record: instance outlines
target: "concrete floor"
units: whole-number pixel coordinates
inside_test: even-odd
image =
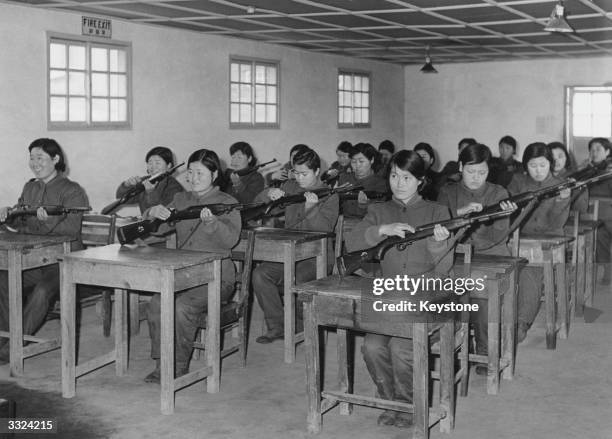
[[[146,324],[142,324],[142,332],[132,339],[130,364],[127,377],[114,377],[114,367],[108,366],[79,379],[75,399],[62,399],[60,391],[60,351],[44,354],[26,361],[24,378],[10,379],[7,366],[0,367],[0,392],[17,400],[19,416],[58,417],[60,434],[40,436],[68,438],[244,438],[255,439],[312,437],[306,433],[306,395],[303,348],[298,346],[296,363],[289,365],[282,363],[282,344],[260,345],[251,341],[247,368],[241,368],[236,355],[225,359],[222,365],[221,393],[205,394],[205,384],[199,383],[176,394],[176,414],[167,417],[160,414],[159,387],[141,381],[152,368]],[[499,396],[486,395],[484,378],[471,373],[468,397],[458,400],[455,430],[449,435],[441,434],[435,426],[430,437],[456,439],[493,438],[557,439],[571,438],[612,439],[612,381],[610,374],[612,363],[612,287],[599,285],[594,307],[604,312],[591,324],[580,319],[573,322],[569,340],[559,340],[555,351],[545,350],[544,328],[534,327],[519,348],[516,375],[514,381],[503,381]],[[411,431],[375,425],[379,410],[356,406],[352,416],[340,416],[337,407],[324,416],[322,433],[317,437],[342,439],[411,437]],[[84,311],[80,353],[82,360],[111,347],[113,340],[102,337],[100,323],[93,308]],[[359,353],[356,363],[356,390],[373,396],[373,387]],[[335,372],[335,333],[327,339],[326,380],[331,386]],[[59,334],[59,320],[47,323],[40,334]],[[260,310],[252,323],[252,338],[261,333]],[[361,342],[357,337],[357,353]]]

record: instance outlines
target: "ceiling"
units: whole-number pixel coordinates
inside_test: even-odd
[[[17,0],[12,2],[40,8],[75,11],[90,15],[114,17],[134,22],[165,26],[212,34],[291,46],[316,52],[337,54],[400,64],[422,64],[429,45],[433,64],[498,60],[551,58],[572,58],[584,56],[612,56],[612,0],[565,0],[566,18],[576,31],[572,34],[549,33],[542,30],[557,1],[553,0],[229,0],[79,0]]]

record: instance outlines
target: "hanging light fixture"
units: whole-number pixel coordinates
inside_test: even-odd
[[[425,63],[423,66],[420,70],[423,73],[438,73],[438,72],[434,67],[431,61],[430,54],[430,46],[427,46],[426,52]]]
[[[560,1],[555,5],[548,21],[544,30],[548,32],[573,33],[575,31],[567,21],[565,17],[565,8],[562,0],[558,0]]]

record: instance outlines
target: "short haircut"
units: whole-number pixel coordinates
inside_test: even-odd
[[[243,141],[239,141],[231,145],[229,151],[230,151],[230,155],[234,155],[236,152],[240,152],[244,155],[249,156],[248,165],[250,167],[254,166],[257,161],[256,157],[255,157],[253,149],[249,143]]]
[[[427,152],[428,154],[432,159],[431,167],[435,164],[436,160],[435,153],[433,147],[429,144],[425,142],[419,142],[413,149],[416,153],[416,151],[421,150]]]
[[[40,148],[52,158],[59,157],[58,163],[55,163],[55,169],[60,172],[64,172],[66,169],[66,164],[64,154],[61,147],[54,139],[46,138],[40,138],[35,140],[30,144],[28,148],[30,153],[34,148]]]
[[[551,172],[554,167],[554,159],[551,150],[545,143],[541,142],[535,142],[528,145],[523,153],[522,162],[523,166],[526,171],[528,170],[528,162],[532,159],[540,157],[544,157],[550,162]]]
[[[206,149],[199,149],[194,152],[189,156],[188,161],[188,165],[195,162],[198,162],[205,166],[211,173],[217,172],[217,178],[213,181],[213,185],[217,186],[224,187],[222,174],[218,155],[214,151]]]
[[[590,151],[592,147],[592,145],[596,143],[600,143],[603,147],[609,151],[611,151],[612,150],[612,146],[609,141],[608,139],[601,137],[595,137],[597,138],[592,138],[588,143],[588,150]]]
[[[468,146],[470,145],[477,144],[477,143],[476,139],[472,138],[462,138],[458,143],[458,149],[460,149],[462,144],[467,144]]]
[[[350,155],[351,159],[356,155],[360,153],[364,155],[368,160],[373,161],[371,168],[376,172],[379,168],[381,160],[379,152],[372,145],[368,143],[358,143],[353,146],[353,150]]]
[[[564,169],[568,169],[572,168],[571,158],[568,151],[566,147],[563,143],[556,141],[552,142],[547,145],[551,152],[551,154],[554,149],[558,149],[561,150],[564,154],[566,159],[566,163],[565,164]]]
[[[343,141],[341,142],[340,142],[336,149],[336,151],[340,151],[346,153],[350,155],[353,149],[353,145],[349,142],[347,141]]]
[[[420,180],[425,177],[426,170],[424,161],[417,152],[408,150],[402,150],[392,156],[390,163],[391,167],[394,166],[401,170],[410,172],[414,177]]]
[[[295,153],[302,152],[300,151],[305,151],[310,149],[307,145],[303,144],[295,144],[290,150],[290,156]]]
[[[498,143],[499,146],[503,143],[508,145],[512,147],[514,152],[516,152],[517,144],[517,143],[516,139],[509,135],[506,135],[502,137]]]
[[[146,155],[145,162],[147,162],[151,156],[156,155],[163,159],[166,164],[172,166],[174,163],[173,152],[169,148],[162,146],[156,146],[151,149]]]
[[[378,149],[379,151],[384,150],[382,149],[389,151],[392,155],[395,151],[395,146],[393,142],[387,139],[385,140],[384,140],[379,144]]]
[[[463,166],[475,164],[479,164],[485,162],[488,164],[492,156],[491,150],[486,145],[477,143],[466,146],[460,153],[459,156],[459,161]]]
[[[320,158],[316,152],[309,148],[305,150],[301,150],[294,155],[292,162],[292,166],[299,165],[306,165],[310,170],[316,171],[320,169]]]

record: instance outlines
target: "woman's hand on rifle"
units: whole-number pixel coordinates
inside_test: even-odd
[[[461,207],[457,209],[457,215],[459,216],[463,216],[470,213],[475,212],[481,212],[483,208],[482,203],[471,202],[465,206]]]
[[[567,188],[560,191],[558,197],[560,199],[565,199],[570,197],[571,195],[571,189]]]
[[[513,211],[518,209],[518,207],[514,202],[508,201],[501,201],[500,204],[500,208],[505,211]]]
[[[318,197],[315,193],[311,192],[305,192],[304,195],[305,199],[306,199],[304,208],[306,209],[304,210],[308,210],[315,206],[319,201]]]
[[[268,197],[273,201],[278,200],[276,199],[282,198],[285,194],[286,193],[282,190],[277,188],[273,188],[268,191]]]
[[[44,208],[45,207],[39,207],[36,212],[38,220],[43,221],[43,222],[47,220],[49,216]]]
[[[450,237],[450,233],[447,228],[437,223],[434,227],[433,235],[434,241],[438,242],[446,240]]]
[[[156,186],[156,184],[152,184],[148,179],[143,181],[142,182],[142,183],[145,189],[145,191],[149,192],[153,190]]]
[[[211,211],[209,208],[203,208],[200,213],[200,217],[201,221],[205,224],[209,224],[216,220],[217,218]]]
[[[415,228],[409,224],[401,223],[393,223],[389,224],[384,224],[379,227],[379,236],[397,236],[404,239],[406,232],[413,233],[415,232]]]
[[[230,179],[234,188],[238,188],[242,185],[240,177],[237,173],[233,172],[230,175]]]
[[[367,204],[369,199],[368,198],[364,191],[359,191],[357,198],[358,204]]]
[[[5,222],[8,216],[8,215],[10,208],[8,207],[4,207],[0,208],[0,222]]]
[[[132,176],[123,182],[123,185],[128,187],[133,186],[135,186],[141,182],[141,177],[137,176]]]
[[[150,208],[147,214],[147,216],[159,219],[164,221],[168,219],[171,215],[171,211],[167,208],[164,206],[160,204],[161,205],[156,205]]]

